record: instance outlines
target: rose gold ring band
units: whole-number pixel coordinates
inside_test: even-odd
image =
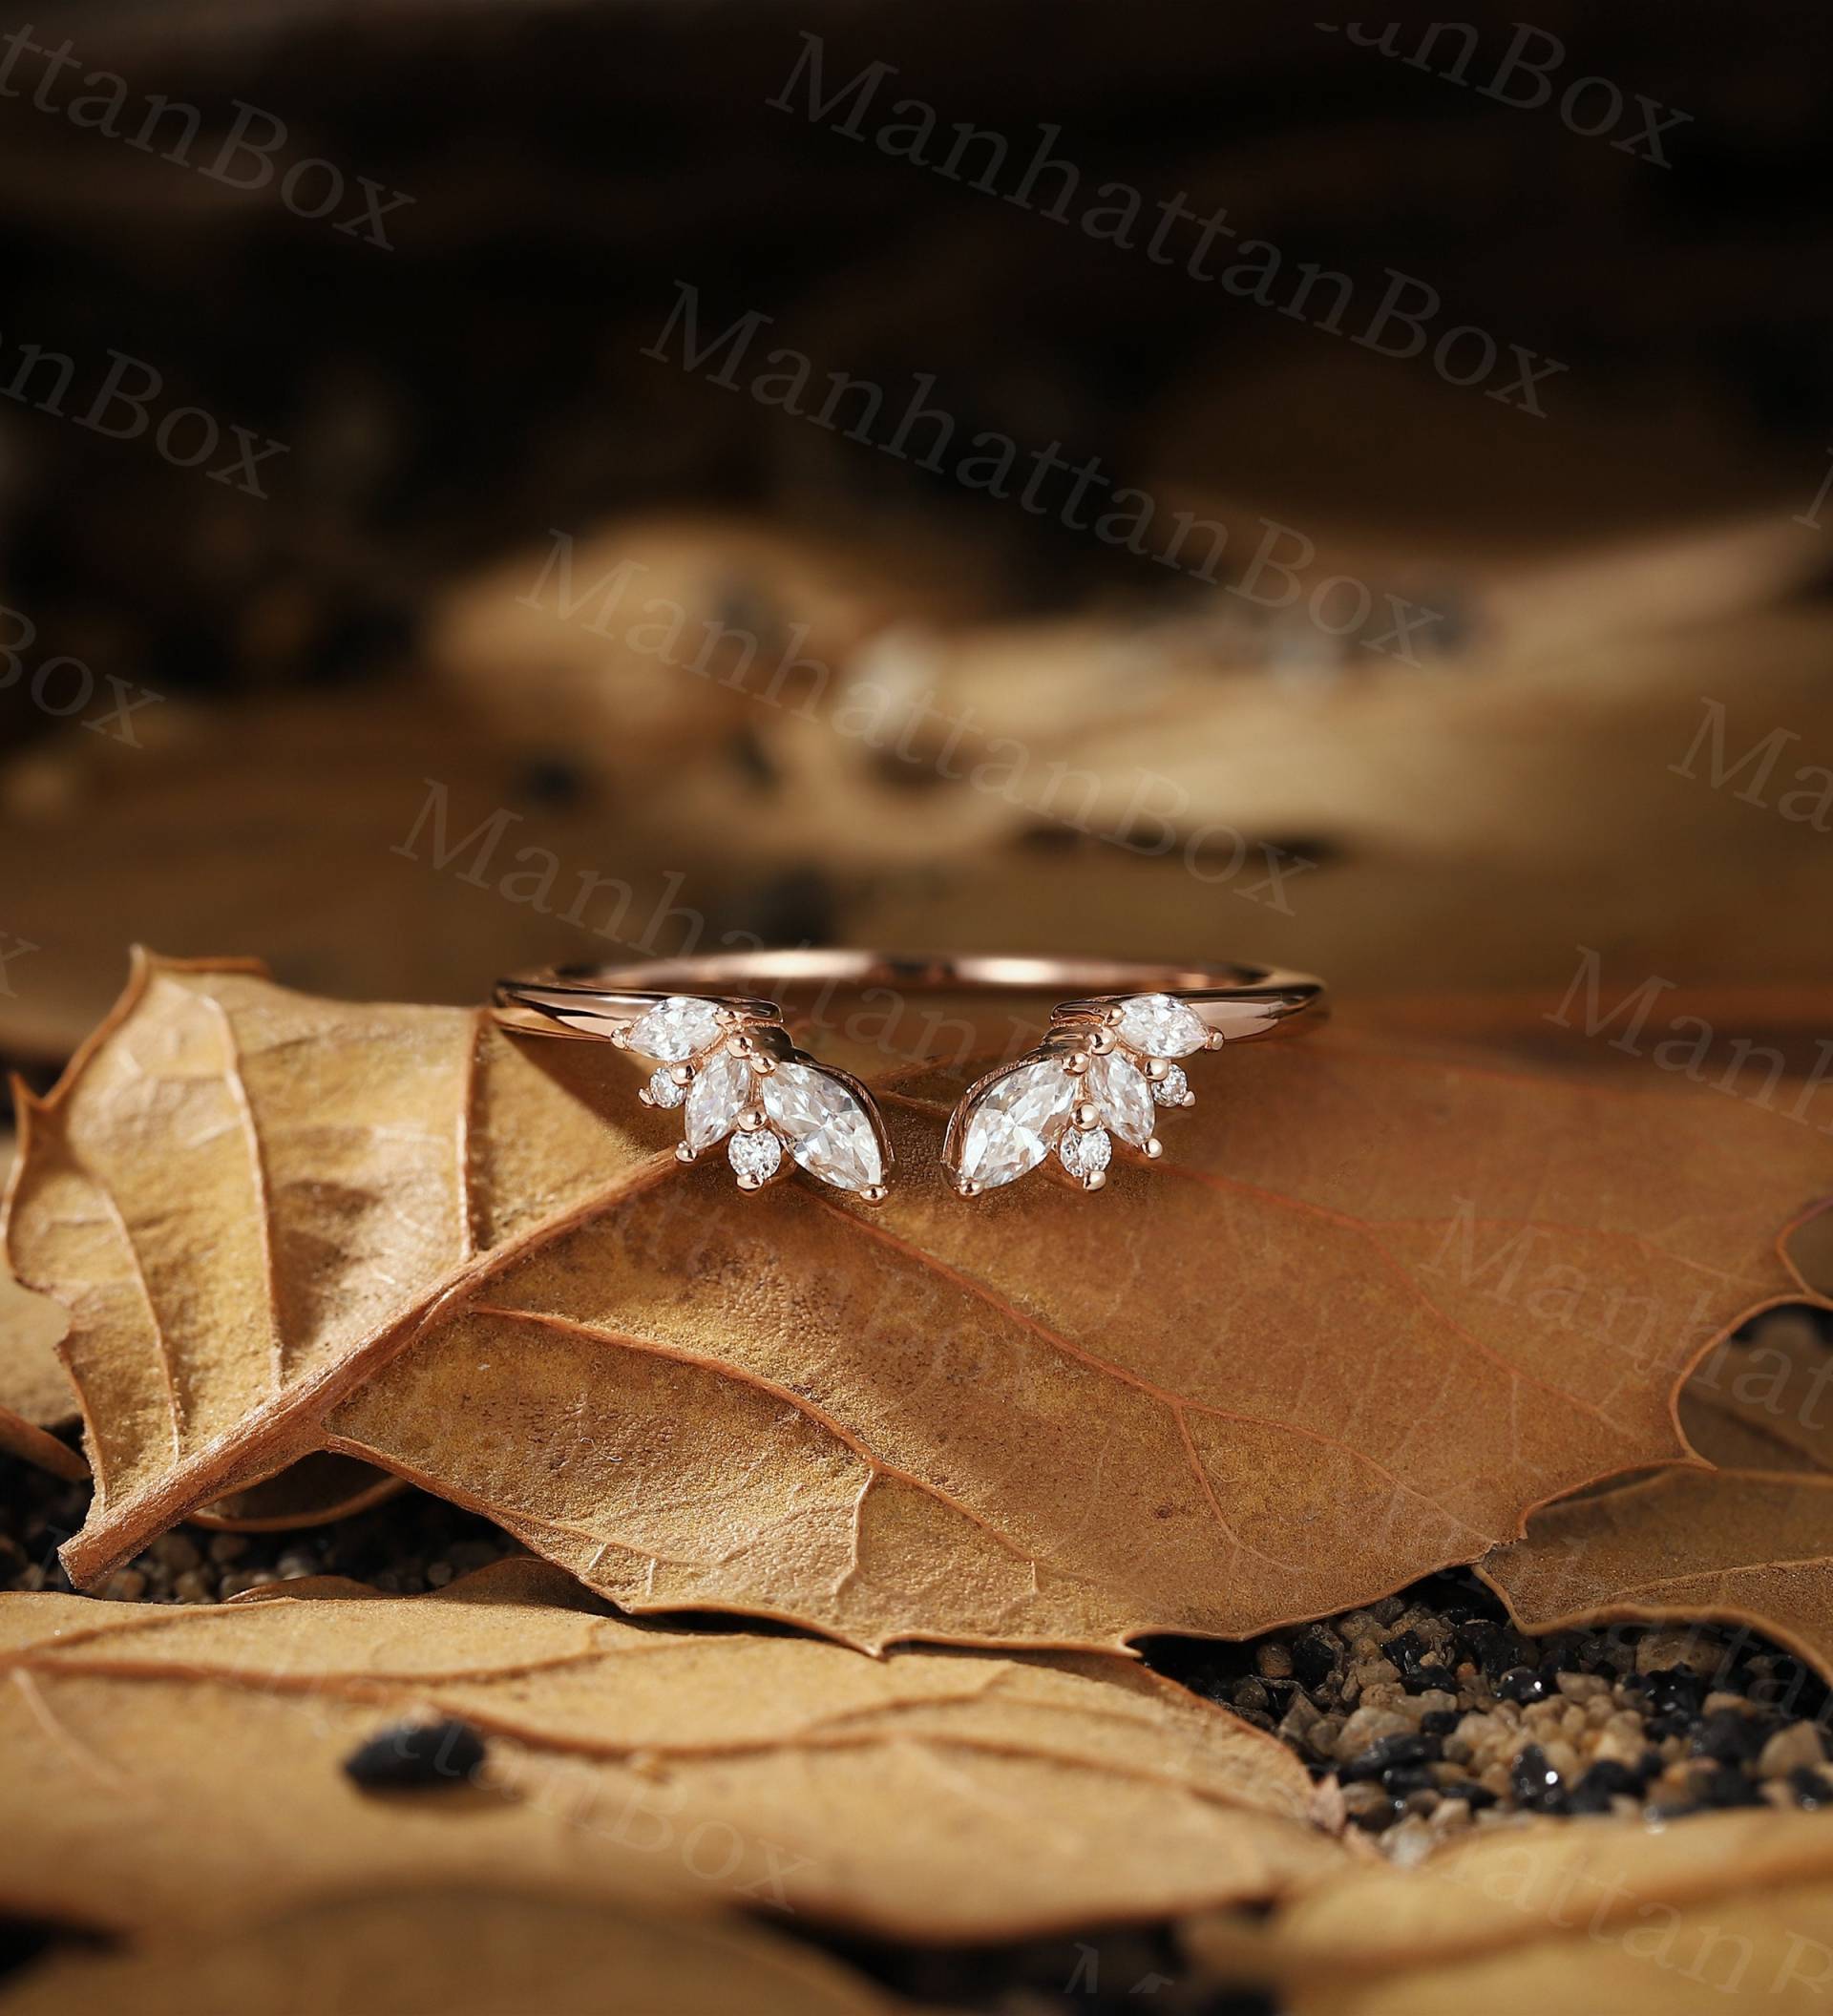
[[[497,981],[494,996],[498,1021],[526,1033],[605,1040],[639,1020],[662,997],[690,995],[722,1000],[751,1018],[780,1018],[776,993],[802,994],[813,989],[893,988],[918,992],[1011,991],[1050,995],[1065,1013],[1094,1010],[1115,998],[1164,993],[1184,998],[1206,1028],[1233,1041],[1277,1034],[1296,1017],[1314,1022],[1326,1012],[1324,982],[1296,971],[1231,963],[1197,966],[1067,957],[967,954],[907,956],[834,949],[788,949],[737,952],[621,965],[560,968]]]
[[[816,990],[815,1019],[828,990],[1041,993],[1051,999],[1047,1029],[1034,1049],[980,1078],[959,1100],[947,1129],[941,1162],[958,1194],[973,1198],[1045,1165],[1056,1178],[1087,1192],[1104,1188],[1112,1156],[1158,1159],[1157,1112],[1194,1104],[1181,1059],[1312,1025],[1323,1016],[1323,984],[1306,974],[1240,965],[1195,966],[984,955],[905,957],[853,951],[749,952],[538,975],[496,983],[495,1015],[516,1032],[605,1041],[651,1066],[642,1103],[683,1110],[684,1137],[675,1153],[691,1164],[721,1144],[741,1190],[758,1190],[800,1171],[874,1206],[888,1196],[894,1154],[879,1104],[864,1083],[795,1046],[783,1001]]]

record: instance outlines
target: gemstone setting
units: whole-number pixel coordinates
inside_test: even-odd
[[[1193,1103],[1186,1074],[1180,1066],[1171,1064],[1162,1077],[1150,1082],[1152,1097],[1161,1105],[1176,1107]]]
[[[623,1037],[625,1047],[664,1063],[684,1061],[711,1046],[721,1036],[723,1027],[718,1006],[710,1000],[691,997],[676,996],[667,998],[634,1022]]]
[[[1085,1187],[1098,1187],[1111,1158],[1111,1138],[1105,1129],[1098,1126],[1090,1129],[1073,1128],[1065,1130],[1060,1140],[1057,1152],[1064,1168]]]
[[[777,1173],[782,1160],[782,1144],[773,1132],[762,1127],[751,1130],[732,1133],[727,1147],[727,1161],[741,1183],[755,1186],[768,1181]]]
[[[837,1076],[809,1062],[780,1061],[761,1082],[761,1102],[771,1124],[786,1139],[796,1164],[830,1185],[848,1191],[860,1191],[883,1183],[885,1157],[862,1100]]]
[[[662,1066],[652,1074],[647,1084],[648,1102],[657,1108],[670,1109],[682,1104],[686,1098],[688,1088],[675,1080],[666,1066]]]
[[[1146,1076],[1129,1059],[1116,1050],[1091,1058],[1085,1082],[1106,1125],[1130,1144],[1141,1148],[1152,1137],[1155,1120],[1152,1089]]]
[[[697,1155],[729,1134],[751,1097],[751,1071],[743,1060],[724,1051],[711,1059],[694,1079],[685,1101],[685,1132],[686,1146]]]
[[[1131,1049],[1147,1057],[1172,1059],[1188,1056],[1206,1047],[1209,1039],[1204,1025],[1188,1004],[1168,994],[1154,994],[1132,998],[1121,1003],[1115,1027],[1120,1040]]]
[[[1016,1066],[971,1100],[957,1171],[959,1181],[984,1189],[1010,1184],[1043,1161],[1067,1122],[1076,1100],[1076,1082],[1060,1059],[1050,1058]]]

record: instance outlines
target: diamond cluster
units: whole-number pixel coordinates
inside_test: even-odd
[[[1071,1024],[1057,1032],[1059,1040],[1085,1028],[1085,1040],[1032,1056],[982,1082],[969,1096],[953,1165],[957,1185],[966,1195],[1007,1185],[1041,1165],[1054,1152],[1063,1170],[1088,1190],[1103,1186],[1116,1138],[1148,1156],[1156,1157],[1155,1107],[1193,1104],[1184,1071],[1172,1060],[1193,1054],[1209,1045],[1209,1032],[1189,1005],[1171,995],[1138,996],[1117,1003],[1100,1024]]]
[[[874,1197],[882,1193],[886,1157],[864,1102],[843,1078],[799,1056],[782,1057],[759,1046],[743,1021],[712,1000],[678,995],[652,1007],[623,1033],[619,1046],[658,1063],[641,1097],[654,1107],[684,1107],[684,1139],[677,1154],[691,1162],[725,1140],[727,1161],[742,1189],[756,1189],[786,1171],[786,1159],[837,1188]]]

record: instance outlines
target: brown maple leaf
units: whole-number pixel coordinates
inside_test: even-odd
[[[65,1563],[86,1586],[185,1513],[320,1447],[373,1462],[481,1511],[630,1609],[709,1606],[796,1620],[870,1648],[904,1637],[1111,1648],[1149,1628],[1238,1635],[1348,1606],[1517,1536],[1530,1508],[1600,1478],[1689,1455],[1673,1412],[1675,1388],[1698,1354],[1755,1310],[1804,1292],[1780,1245],[1833,1169],[1816,1132],[1671,1082],[1590,1083],[1446,1061],[1345,1033],[1232,1054],[1162,1166],[1118,1171],[1099,1201],[1029,1186],[963,1207],[936,1176],[945,1101],[888,1090],[905,1181],[878,1217],[797,1185],[746,1199],[666,1154],[667,1128],[636,1105],[629,1065],[605,1047],[512,1039],[458,1011],[329,1003],[284,993],[245,969],[147,964],[55,1093],[25,1106],[25,1145],[8,1233],[14,1268],[72,1310],[65,1356],[82,1397],[97,1500]]]
[[[426,1596],[394,1598],[334,1578],[279,1586],[221,1606],[162,1607],[48,1594],[0,1597],[0,1904],[31,1914],[131,1932],[243,1918],[338,1882],[483,1880],[763,1909],[914,1939],[1002,1940],[1271,1896],[1335,1864],[1347,1850],[1313,1824],[1309,1775],[1279,1742],[1130,1662],[1106,1657],[913,1650],[876,1661],[817,1637],[664,1628],[618,1619],[552,1564],[515,1559]],[[390,1799],[357,1790],[340,1764],[376,1732],[425,1718],[459,1718],[488,1738],[477,1780]]]

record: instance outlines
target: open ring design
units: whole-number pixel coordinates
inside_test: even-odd
[[[652,1066],[639,1099],[652,1106],[685,1109],[679,1159],[692,1163],[723,1143],[740,1188],[755,1191],[797,1168],[871,1205],[884,1201],[893,1172],[891,1146],[876,1104],[863,1083],[795,1047],[779,1002],[737,990],[846,986],[961,991],[1085,992],[1055,1003],[1042,1042],[974,1082],[955,1108],[944,1139],[943,1167],[959,1196],[976,1197],[1043,1166],[1084,1191],[1100,1190],[1115,1150],[1158,1160],[1157,1111],[1193,1104],[1183,1060],[1199,1053],[1311,1025],[1323,1015],[1323,983],[1305,974],[1250,966],[1187,967],[1102,960],[972,955],[903,957],[863,952],[786,950],[693,956],[627,966],[562,970],[497,982],[494,998],[498,1022],[521,1032],[607,1041]]]

